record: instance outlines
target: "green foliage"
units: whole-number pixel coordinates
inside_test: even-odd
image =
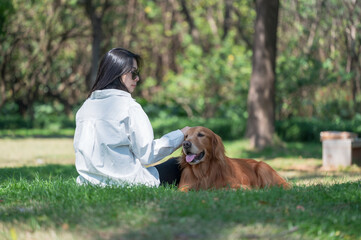
[[[246,99],[251,71],[250,58],[251,52],[241,46],[234,44],[232,37],[228,37],[219,47],[213,48],[206,54],[201,47],[190,42],[185,41],[184,45],[185,49],[184,54],[178,56],[177,62],[183,70],[183,74],[177,74],[171,71],[166,76],[163,82],[163,90],[152,99],[156,102],[160,102],[172,104],[176,104],[186,112],[190,116],[217,117],[221,117],[242,116],[246,110]]]
[[[75,36],[80,36],[81,28],[78,23],[84,24],[82,17],[79,13],[83,11],[79,7],[75,8],[64,1],[29,1],[19,0],[15,1],[7,1],[13,3],[13,8],[14,14],[8,17],[6,32],[6,37],[0,39],[0,65],[2,70],[0,86],[1,92],[0,105],[2,109],[4,103],[15,102],[22,107],[18,109],[18,113],[34,121],[35,106],[40,102],[44,104],[56,105],[56,101],[60,101],[69,107],[77,104],[78,98],[84,95],[84,82],[80,67],[80,60],[84,57],[76,47],[81,44],[76,41],[82,41],[82,39]]]
[[[360,32],[360,12],[358,6],[348,1],[328,1],[324,2],[312,1],[299,1],[296,5],[290,2],[283,2],[282,7],[281,24],[279,29],[277,69],[277,114],[281,120],[293,117],[314,117],[319,119],[335,121],[339,118],[345,120],[351,120],[360,110],[361,99],[352,97],[354,88],[353,81],[360,85],[360,71],[350,65],[351,54],[356,59],[360,59],[360,54],[353,50],[359,48],[361,34],[351,37],[349,29],[354,27],[355,32]],[[355,38],[354,42],[350,42],[350,38]]]
[[[75,126],[75,121],[70,118],[70,117],[65,115],[64,112],[64,108],[62,104],[56,104],[56,101],[54,105],[46,104],[36,104],[34,108],[34,114],[33,127],[36,128],[45,128],[51,130],[58,130],[64,128],[74,128]]]
[[[31,128],[32,126],[32,121],[19,115],[7,115],[5,116],[0,118],[0,129],[10,129],[27,128]]]
[[[357,112],[361,110],[354,107],[361,101],[358,98],[354,103],[350,97],[349,83],[351,75],[342,70],[338,71],[331,63],[330,59],[323,63],[317,59],[311,58],[308,56],[286,56],[290,53],[284,52],[285,55],[278,57],[277,74],[277,92],[276,96],[277,106],[277,111],[280,119],[285,119],[294,116],[298,116],[303,117],[310,116],[321,119],[336,120],[337,118],[351,120]],[[320,78],[321,73],[324,77]],[[339,86],[340,83],[345,87]]]
[[[19,109],[18,105],[13,102],[6,104],[1,108],[0,109],[0,129],[6,129],[27,128],[31,128],[32,126],[32,121],[28,118],[22,116],[18,113],[18,109]]]

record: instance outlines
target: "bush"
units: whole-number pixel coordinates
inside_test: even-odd
[[[18,108],[19,108],[16,103],[9,103],[0,109],[0,129],[30,129],[34,128],[39,129],[43,129],[58,130],[66,128],[75,128],[75,122],[73,118],[67,116],[64,112],[64,107],[60,104],[44,104],[38,103],[34,104],[34,114],[30,117],[31,116],[24,117],[19,113]]]
[[[350,121],[343,121],[341,120],[329,122],[314,118],[294,118],[286,120],[276,121],[275,127],[276,133],[282,140],[292,142],[296,141],[301,142],[315,142],[320,141],[320,131],[348,131],[356,133],[361,136],[361,115]],[[165,118],[156,118],[152,120],[152,125],[157,138],[171,131],[182,128],[185,126],[204,126],[209,128],[217,134],[221,136],[223,140],[231,140],[240,139],[244,137],[246,129],[247,121],[246,119],[233,119],[217,118],[209,119],[199,118],[189,119],[185,117],[183,118],[173,117]]]
[[[331,121],[325,121],[314,118],[294,118],[280,121],[276,121],[275,128],[277,134],[283,141],[315,142],[320,141],[320,131],[348,131],[356,133],[361,137],[361,115],[356,115],[353,120],[343,120],[339,119]],[[247,122],[246,118],[211,118],[213,119],[179,117],[169,114],[164,113],[154,117],[150,117],[156,139],[176,129],[180,129],[186,126],[203,126],[209,128],[217,134],[221,136],[223,140],[232,140],[244,138]],[[75,129],[75,122],[73,118],[69,118],[64,114],[56,114],[55,112],[47,113],[39,111],[32,122],[30,119],[24,118],[17,114],[11,114],[3,115],[0,119],[0,130],[3,129],[2,134],[8,135],[4,131],[18,129],[42,129],[46,130],[43,134],[52,134],[57,133],[63,129]],[[40,132],[36,135],[43,135]]]
[[[214,132],[219,135],[225,140],[230,140],[239,139],[243,137],[245,133],[246,125],[246,120],[242,119],[238,119],[234,120],[230,119],[216,118],[210,119],[198,118],[190,119],[185,117],[181,118],[175,117],[171,117],[169,118],[157,118],[152,120],[152,125],[155,133],[155,137],[160,137],[165,134],[175,130],[180,129],[186,126],[203,126],[209,128]]]
[[[277,121],[276,124],[276,132],[280,138],[286,141],[303,141],[301,142],[310,141],[320,141],[320,132],[325,131],[348,131],[356,133],[361,136],[361,117],[357,116],[352,120],[323,121],[315,118],[295,118],[287,120]]]
[[[24,119],[22,116],[18,115],[5,115],[0,118],[0,129],[8,129],[27,128],[32,128],[32,123],[30,119]]]

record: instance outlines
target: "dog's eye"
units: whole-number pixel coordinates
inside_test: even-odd
[[[200,137],[204,137],[204,134],[200,133],[199,132],[197,136]]]

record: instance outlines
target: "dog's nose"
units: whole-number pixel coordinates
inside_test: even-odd
[[[189,141],[184,141],[183,144],[183,148],[186,149],[187,149],[191,147],[191,142]]]

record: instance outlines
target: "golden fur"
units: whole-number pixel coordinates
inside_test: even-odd
[[[182,155],[180,158],[180,164],[182,171],[180,182],[178,188],[182,191],[206,189],[232,188],[237,189],[241,188],[245,189],[262,188],[270,186],[279,186],[287,189],[291,186],[272,168],[265,162],[250,159],[238,159],[230,158],[225,155],[225,150],[221,138],[209,129],[204,127],[191,127],[188,131],[183,144]]]

